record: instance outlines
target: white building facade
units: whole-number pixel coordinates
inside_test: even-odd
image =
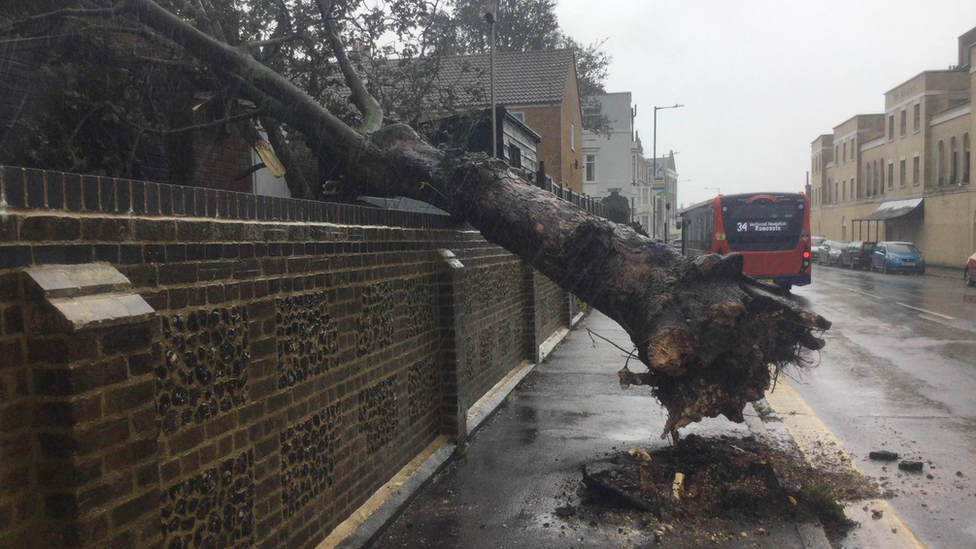
[[[630,201],[632,220],[641,224],[650,235],[653,227],[653,209],[650,188],[650,162],[644,157],[641,141],[634,129],[634,120],[638,110],[631,104],[631,92],[608,93],[597,97],[601,105],[600,113],[584,113],[584,118],[589,115],[601,114],[609,119],[611,131],[609,135],[583,131],[583,192],[598,199],[609,196],[614,189]]]
[[[677,205],[676,201],[678,176],[675,160],[675,154],[672,150],[667,156],[657,158],[656,163],[653,158],[648,159],[652,173],[655,166],[657,170],[657,185],[652,185],[657,188],[651,193],[653,197],[651,208],[654,212],[654,217],[656,224],[648,234],[662,240],[674,241],[681,236],[677,226]]]

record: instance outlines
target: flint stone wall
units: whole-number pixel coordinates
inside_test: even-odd
[[[445,217],[117,179],[0,167],[0,547],[313,547],[440,434],[464,438],[466,410],[516,366],[535,359],[540,344],[568,323],[575,299],[509,253]],[[43,288],[29,274],[39,265],[109,264],[130,281],[126,291],[145,300],[156,313],[74,329],[60,321]],[[445,260],[442,250],[452,250],[463,268]]]

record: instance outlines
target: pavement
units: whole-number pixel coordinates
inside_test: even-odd
[[[821,352],[819,368],[789,384],[850,454],[859,468],[895,493],[889,503],[922,544],[933,549],[976,547],[976,397],[976,289],[966,287],[960,276],[947,277],[891,275],[816,266],[811,285],[793,290],[799,300],[834,323],[825,336],[828,344]],[[867,459],[868,451],[885,449],[926,462],[923,474],[900,473],[893,465]],[[867,548],[852,535],[847,546]]]
[[[631,344],[624,330],[603,315],[595,312],[587,316],[543,364],[537,366],[475,434],[459,458],[442,470],[373,544],[374,548],[468,548],[658,547],[652,531],[659,526],[651,519],[635,519],[633,515],[601,515],[598,522],[587,516],[557,517],[555,507],[579,502],[574,492],[581,478],[581,466],[621,450],[639,447],[652,451],[668,444],[660,436],[666,414],[645,386],[622,391],[615,373],[623,365],[622,353],[598,340],[595,347],[586,331],[586,327],[626,347]],[[726,524],[727,530],[734,538],[721,547],[760,547],[793,548],[810,547],[808,528],[784,521],[766,521],[762,524],[768,534],[758,538],[753,535],[755,524]],[[752,433],[747,425],[732,424],[724,419],[711,419],[682,430],[683,434],[747,436]],[[678,527],[666,536],[662,546],[684,547],[701,532],[684,532]]]
[[[940,266],[928,265],[926,267],[926,275],[931,276],[960,280],[960,282],[963,278],[963,267],[953,268]]]

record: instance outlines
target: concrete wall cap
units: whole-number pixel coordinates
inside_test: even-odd
[[[28,277],[43,291],[45,298],[52,299],[121,291],[131,286],[129,279],[112,266],[106,263],[94,263],[77,265],[52,265],[33,267],[27,270]]]

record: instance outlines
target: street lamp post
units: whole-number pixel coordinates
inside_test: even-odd
[[[716,190],[717,194],[721,195],[721,192],[720,187],[704,187],[705,190]]]
[[[661,107],[657,106],[652,107],[654,111],[653,122],[652,167],[652,189],[657,180],[656,161],[657,158],[656,153],[657,117],[657,110],[674,109],[684,107],[684,105],[678,104],[674,105]],[[652,233],[652,237],[656,237],[657,203],[656,197],[653,198]]]
[[[493,1],[487,4],[484,16],[490,27],[490,89],[492,144],[492,157],[498,158],[497,141],[497,129],[495,93],[495,55],[494,51],[495,41],[495,29],[497,2]]]

